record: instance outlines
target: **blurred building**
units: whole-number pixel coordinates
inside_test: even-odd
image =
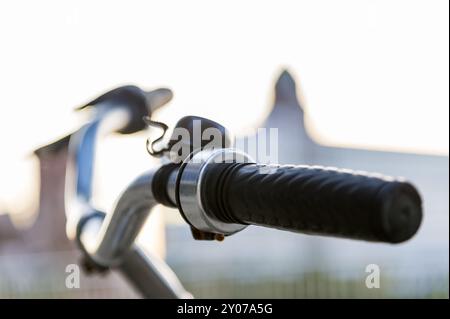
[[[39,203],[34,221],[29,226],[22,229],[15,226],[8,215],[0,215],[0,298],[78,298],[135,297],[139,296],[131,288],[119,275],[115,274],[104,276],[88,276],[81,271],[80,289],[69,289],[65,286],[66,278],[69,274],[65,268],[70,264],[81,265],[81,255],[75,244],[67,238],[65,231],[64,186],[69,136],[61,140],[36,150],[35,155],[39,158],[40,178],[39,197]]]

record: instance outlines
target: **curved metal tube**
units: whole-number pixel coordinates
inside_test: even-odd
[[[91,204],[93,176],[93,170],[95,162],[95,152],[98,139],[113,132],[125,127],[129,120],[130,116],[129,112],[124,108],[114,107],[107,111],[99,112],[92,122],[88,123],[72,135],[70,139],[65,185],[65,209],[67,221],[66,226],[66,230],[67,234],[70,239],[75,239],[77,227],[79,222],[83,217],[96,211]],[[106,105],[102,110],[107,108]]]
[[[194,297],[187,291],[184,288],[173,271],[168,266],[165,262],[154,255],[141,249],[134,247],[124,257],[124,262],[117,268],[124,276],[145,298],[160,299],[190,299]]]
[[[109,108],[104,107],[94,120],[83,127],[72,136],[70,142],[66,178],[65,206],[67,221],[66,230],[69,238],[78,240],[83,249],[93,261],[99,265],[118,269],[141,292],[144,297],[155,298],[187,298],[191,295],[186,292],[171,269],[161,260],[145,252],[134,244],[135,240],[152,208],[158,204],[154,198],[151,189],[152,180],[157,168],[139,177],[124,191],[116,205],[112,214],[106,214],[105,219],[95,218],[88,218],[83,225],[81,231],[78,230],[79,224],[83,218],[99,211],[91,205],[92,192],[93,172],[96,145],[99,137],[119,130],[127,125],[130,115],[124,107]]]
[[[107,214],[100,226],[99,219],[95,218],[85,224],[79,238],[84,249],[95,262],[100,265],[109,267],[113,267],[121,264],[125,253],[131,247],[145,222],[152,208],[158,204],[153,197],[151,190],[151,184],[155,170],[144,174],[129,185],[118,201],[114,209],[112,214]]]
[[[158,204],[153,197],[151,190],[151,181],[157,169],[144,174],[133,182],[125,191],[120,198],[112,214],[106,216],[103,221],[97,218],[93,218],[87,221],[80,236],[80,241],[88,255],[98,264],[118,269],[141,293],[145,298],[193,298],[190,294],[185,290],[172,270],[159,258],[133,244],[135,239],[142,227],[152,208]]]

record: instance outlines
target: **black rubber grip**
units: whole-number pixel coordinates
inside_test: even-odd
[[[422,207],[420,195],[414,186],[407,182],[373,174],[313,166],[269,166],[253,164],[234,164],[218,165],[206,180],[208,192],[202,194],[208,210],[223,222],[254,224],[297,232],[329,236],[334,236],[372,241],[395,243],[404,241],[412,237],[419,228],[422,217]]]

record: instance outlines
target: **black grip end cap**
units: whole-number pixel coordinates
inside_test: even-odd
[[[401,243],[411,238],[418,230],[422,221],[422,201],[418,192],[414,186],[406,182],[394,182],[392,183],[387,183],[381,190],[378,195],[382,200],[383,206],[381,207],[382,213],[381,224],[382,232],[384,233],[386,241],[393,243]]]

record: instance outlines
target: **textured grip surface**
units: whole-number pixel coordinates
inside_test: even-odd
[[[422,216],[421,198],[414,186],[406,182],[379,175],[332,168],[301,166],[269,166],[253,164],[236,164],[228,167],[220,179],[220,209],[212,207],[217,217],[224,221],[252,224],[305,233],[395,243],[405,241],[415,234],[421,222]]]

